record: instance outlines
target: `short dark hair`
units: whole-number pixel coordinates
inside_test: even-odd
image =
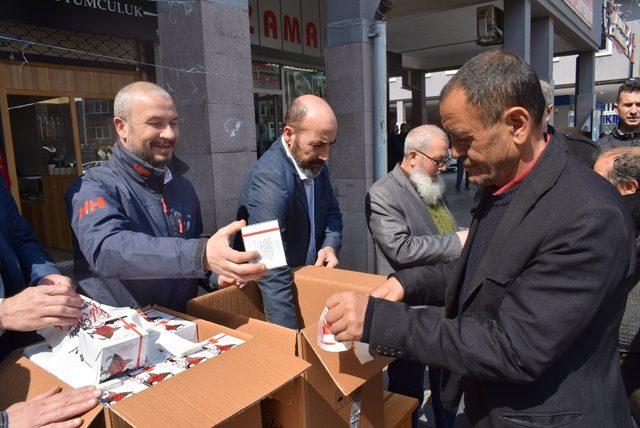
[[[512,52],[500,50],[492,50],[476,56],[463,65],[443,88],[440,97],[441,102],[455,89],[462,89],[471,105],[476,108],[485,126],[490,126],[496,123],[504,111],[509,108],[518,106],[526,109],[536,124],[541,124],[546,105],[538,77],[530,66]]]
[[[618,187],[635,180],[636,182],[640,183],[640,155],[632,153],[629,151],[624,151],[616,156],[613,161],[609,179],[611,183]]]
[[[622,92],[640,92],[640,79],[635,77],[633,78],[627,79],[619,88],[618,90],[617,101],[619,104]]]

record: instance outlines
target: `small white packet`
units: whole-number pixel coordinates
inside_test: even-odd
[[[241,228],[241,233],[246,251],[256,251],[261,255],[257,261],[266,265],[267,269],[272,269],[287,266],[286,256],[285,255],[279,226],[277,220],[273,220],[246,226]]]
[[[320,317],[318,324],[317,342],[321,349],[330,352],[343,352],[351,349],[353,342],[336,342],[334,335],[330,331],[331,325],[326,320],[325,318],[329,308],[325,307]]]

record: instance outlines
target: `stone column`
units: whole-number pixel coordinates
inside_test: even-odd
[[[553,42],[554,30],[553,20],[549,17],[545,17],[532,22],[531,27],[531,65],[541,79],[553,83],[553,55],[554,46]]]
[[[201,202],[205,233],[210,233],[234,220],[237,200],[244,176],[256,159],[256,147],[250,38],[247,0],[209,0],[205,2],[158,2],[158,25],[160,48],[159,64],[166,67],[191,70],[187,72],[164,69],[157,80],[173,95],[180,117],[180,138],[176,154],[190,166],[187,176],[193,184]]]
[[[427,123],[426,90],[426,83],[425,74],[422,72],[420,72],[420,91],[412,90],[412,113],[411,124],[412,128],[422,125]]]
[[[531,0],[509,0],[504,2],[504,35],[503,48],[514,52],[529,64],[530,60],[531,21]]]
[[[579,130],[585,121],[591,116],[591,112],[595,107],[596,102],[595,87],[595,51],[581,52],[577,57],[576,72],[576,103],[575,110],[576,126]]]
[[[331,148],[330,170],[331,180],[340,205],[344,224],[342,249],[340,255],[340,266],[348,269],[375,272],[375,256],[373,244],[367,227],[365,213],[365,195],[374,180],[373,101],[372,46],[368,36],[370,27],[378,2],[374,0],[326,0],[326,23],[325,66],[327,85],[327,99],[337,115],[338,127],[337,143]]]

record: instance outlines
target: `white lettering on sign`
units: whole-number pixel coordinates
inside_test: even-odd
[[[74,5],[80,7],[85,7],[98,10],[107,11],[113,13],[130,16],[138,18],[144,18],[144,12],[142,6],[127,3],[114,0],[55,0],[56,2]]]
[[[248,4],[249,26],[250,36],[252,44],[318,57],[322,56],[319,0],[249,0]]]

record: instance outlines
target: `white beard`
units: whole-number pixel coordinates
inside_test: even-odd
[[[419,195],[427,205],[433,205],[440,200],[444,192],[444,182],[441,177],[437,177],[435,181],[430,176],[419,172],[415,172],[410,175],[410,179]]]

